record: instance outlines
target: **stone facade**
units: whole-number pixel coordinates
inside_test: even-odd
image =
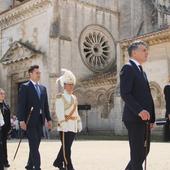
[[[154,0],[150,2],[143,0],[46,0],[0,0],[0,57],[1,61],[0,68],[0,86],[4,88],[7,92],[7,99],[11,107],[12,113],[16,114],[17,110],[17,106],[18,89],[21,83],[28,80],[27,70],[30,65],[35,64],[39,64],[42,72],[42,77],[41,81],[48,89],[50,108],[52,114],[54,113],[56,93],[61,91],[61,87],[56,85],[56,80],[61,73],[61,68],[67,68],[74,72],[77,78],[77,84],[75,91],[80,105],[90,104],[93,107],[88,111],[79,111],[83,121],[84,130],[87,128],[91,131],[110,131],[117,134],[125,134],[125,129],[121,121],[121,117],[123,105],[119,92],[119,72],[121,67],[127,60],[127,54],[126,49],[129,42],[133,40],[133,37],[145,34],[159,29],[164,28],[168,25],[168,14],[159,10],[160,5],[156,4]],[[158,32],[148,35],[151,39],[149,42],[151,46],[152,56],[154,56],[145,67],[149,75],[150,82],[154,97],[157,109],[161,112],[164,107],[162,91],[169,73],[167,54],[169,38],[166,39],[167,35],[166,32]],[[154,37],[159,36],[160,43],[155,44]],[[159,69],[161,63],[166,69]],[[167,23],[165,24],[165,17],[161,17],[162,15],[167,17]],[[155,72],[155,68],[160,70]],[[124,41],[125,38],[131,38]],[[160,0],[160,4],[164,2]],[[169,7],[167,2],[166,6]],[[157,49],[158,51],[154,54]]]

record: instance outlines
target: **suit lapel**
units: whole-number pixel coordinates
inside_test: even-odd
[[[136,72],[140,73],[138,74],[141,75],[141,73],[138,67],[133,61],[129,60],[129,61],[133,67],[136,71]]]
[[[138,74],[140,77],[146,81],[147,81],[147,78],[145,73],[144,71],[142,76],[142,74],[138,67],[134,62],[130,60],[131,61],[129,61]]]
[[[130,62],[132,66],[136,71],[137,73],[138,71],[138,74],[142,80],[144,80],[145,83],[148,87],[150,89],[149,83],[145,72],[143,72],[143,76],[141,73],[138,67],[137,66],[134,62],[130,60],[129,62]]]
[[[30,81],[29,83],[31,88],[34,95],[35,96],[39,99],[37,100],[41,100],[39,98],[36,90],[33,83]]]

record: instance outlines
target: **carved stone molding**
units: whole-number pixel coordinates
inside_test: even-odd
[[[114,73],[106,73],[104,74],[99,74],[92,77],[88,78],[85,80],[80,80],[78,85],[84,88],[87,88],[96,87],[109,85],[116,86],[117,80],[116,74]]]
[[[5,65],[12,63],[13,63],[24,60],[30,58],[31,58],[38,55],[42,55],[43,54],[39,51],[34,49],[30,44],[21,42],[19,41],[15,41],[17,42],[12,43],[10,47],[4,55],[0,60],[0,62],[4,64]]]
[[[69,1],[75,2],[81,5],[92,8],[96,8],[97,11],[101,11],[112,14],[116,15],[120,15],[120,12],[117,10],[113,10],[102,6],[96,5],[90,2],[91,1],[87,2],[79,0],[71,0]],[[64,1],[68,1],[66,0],[61,0]]]
[[[29,17],[34,15],[35,14],[39,13],[47,8],[48,8],[51,3],[51,0],[31,0],[33,1],[29,1],[19,6],[17,6],[14,8],[6,11],[0,14],[0,28],[3,29],[9,27],[9,26],[17,23]]]
[[[128,46],[129,46],[132,41],[138,40],[142,40],[148,43],[150,46],[163,43],[168,42],[170,41],[170,27],[168,28],[163,30],[150,33],[142,35],[137,37],[124,40],[122,40],[119,42],[120,44],[121,49],[126,50]]]

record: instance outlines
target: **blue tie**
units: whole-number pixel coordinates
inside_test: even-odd
[[[41,94],[40,89],[38,84],[36,82],[35,87],[35,88],[39,98],[40,99]]]

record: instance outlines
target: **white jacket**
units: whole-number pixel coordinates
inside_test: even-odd
[[[56,115],[58,123],[57,124],[58,128],[57,126],[58,131],[71,132],[72,132],[76,133],[81,131],[82,129],[82,124],[81,119],[78,113],[77,105],[78,105],[76,96],[72,95],[70,95],[66,92],[64,90],[64,93],[62,94],[57,95],[56,102]],[[66,114],[67,116],[70,115],[71,111],[72,112],[71,117],[73,119],[69,119],[67,122],[65,119]]]

